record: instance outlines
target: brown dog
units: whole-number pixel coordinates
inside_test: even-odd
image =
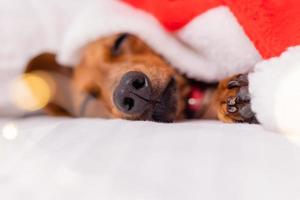
[[[25,73],[34,73],[42,71],[51,76],[56,85],[55,94],[51,101],[45,109],[51,114],[58,115],[67,115],[77,117],[91,117],[120,118],[132,120],[148,120],[162,122],[171,122],[185,119],[189,117],[198,118],[218,118],[225,122],[247,122],[251,123],[256,122],[254,114],[251,110],[250,105],[250,99],[248,91],[248,83],[246,75],[238,75],[221,82],[218,87],[213,87],[198,83],[192,83],[185,77],[169,65],[167,61],[155,52],[146,44],[138,38],[132,35],[124,33],[102,38],[87,45],[84,50],[79,65],[73,68],[61,66],[55,61],[55,55],[51,54],[43,54],[33,59],[29,64]],[[200,104],[195,98],[191,98],[191,93],[195,92],[193,88],[199,88],[201,99]]]

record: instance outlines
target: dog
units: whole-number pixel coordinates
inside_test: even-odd
[[[173,68],[168,61],[152,49],[142,40],[137,36],[127,33],[121,33],[105,37],[90,43],[84,48],[82,58],[77,66],[63,66],[57,63],[55,54],[49,53],[44,53],[32,59],[26,68],[25,73],[45,74],[52,79],[56,86],[55,94],[45,109],[48,114],[56,116],[88,117],[117,118],[132,120],[146,120],[158,122],[171,122],[185,120],[190,118],[217,119],[229,123],[237,122],[242,123],[257,123],[255,115],[251,108],[251,101],[248,89],[247,74],[240,74],[222,81],[218,85],[212,84],[205,84],[190,80]]]

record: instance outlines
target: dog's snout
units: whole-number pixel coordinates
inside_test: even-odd
[[[140,72],[132,71],[134,72],[129,72],[124,75],[116,89],[115,88],[113,99],[115,104],[119,110],[123,112],[123,113],[136,115],[144,113],[147,108],[148,110],[149,105],[149,101],[151,97],[152,93],[152,89],[151,84],[149,79],[144,73]]]

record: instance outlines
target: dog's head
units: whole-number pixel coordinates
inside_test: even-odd
[[[103,103],[107,113],[113,118],[121,118],[135,120],[150,120],[164,122],[170,122],[182,117],[185,104],[185,99],[189,89],[185,79],[159,55],[140,39],[132,35],[124,33],[103,38],[89,44],[84,48],[81,60],[74,72],[74,80],[76,85],[80,90],[93,96]]]
[[[151,49],[147,44],[137,37],[126,33],[106,37],[90,43],[82,49],[82,53],[80,61],[77,66],[70,68],[64,67],[57,63],[53,54],[42,54],[34,58],[28,65],[26,69],[26,73],[32,73],[38,71],[42,71],[50,75],[56,84],[55,94],[52,100],[46,108],[51,114],[59,114],[63,113],[75,116],[91,116],[128,119],[133,120],[147,120],[163,122],[170,122],[184,118],[184,113],[186,96],[189,92],[189,86],[186,79],[167,63],[165,59]]]

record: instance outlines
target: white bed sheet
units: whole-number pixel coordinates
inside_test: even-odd
[[[231,125],[210,121],[201,121],[173,124],[160,124],[148,122],[131,122],[119,120],[63,119],[42,117],[12,122],[18,127],[18,136],[13,140],[7,140],[9,135],[2,134],[0,138],[0,198],[4,200],[87,200],[97,199],[110,200],[197,200],[201,199],[210,200],[280,200],[284,199],[293,200],[300,200],[300,147],[290,141],[281,135],[263,130],[260,126],[236,124]],[[2,119],[0,123],[1,130],[11,121]]]

